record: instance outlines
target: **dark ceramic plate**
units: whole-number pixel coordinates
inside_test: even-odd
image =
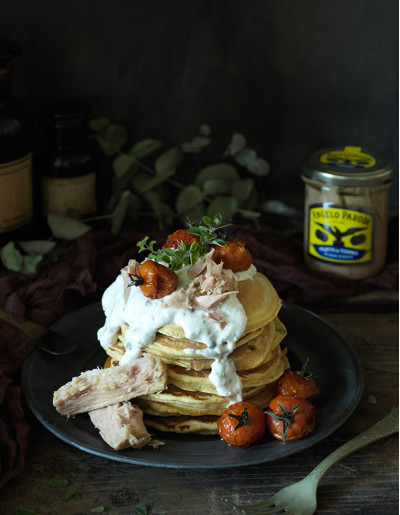
[[[155,450],[149,447],[138,450],[115,451],[104,442],[90,421],[87,414],[78,415],[75,419],[69,419],[58,414],[52,404],[52,392],[85,370],[102,366],[107,356],[97,341],[97,329],[103,325],[104,317],[100,304],[94,304],[66,316],[51,327],[53,331],[77,342],[78,348],[70,354],[63,356],[52,356],[42,350],[34,350],[25,361],[22,372],[22,387],[29,406],[41,423],[50,431],[62,440],[84,451],[106,458],[138,465],[181,468],[204,468],[233,467],[263,463],[279,459],[306,449],[319,442],[336,430],[351,414],[359,402],[363,387],[362,367],[354,349],[335,329],[313,313],[296,306],[284,303],[279,316],[289,332],[284,341],[289,350],[289,356],[292,366],[297,366],[309,357],[312,368],[317,378],[320,394],[315,401],[317,409],[317,423],[313,434],[306,439],[284,443],[274,439],[268,435],[248,448],[230,447],[217,436],[207,437],[166,433],[158,433],[153,436],[166,444]]]

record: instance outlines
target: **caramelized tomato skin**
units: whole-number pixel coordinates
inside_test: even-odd
[[[142,263],[137,273],[143,280],[143,283],[140,287],[143,294],[147,297],[154,299],[160,299],[172,293],[177,288],[178,282],[178,277],[176,273],[170,269],[162,265],[151,260],[148,260]]]
[[[216,246],[213,258],[217,264],[223,262],[224,268],[232,270],[234,272],[239,272],[247,270],[252,263],[252,257],[249,251],[245,248],[245,244],[243,241],[235,240],[227,240],[225,246]]]
[[[279,395],[270,402],[266,413],[267,419],[267,426],[272,435],[276,438],[283,441],[284,440],[283,431],[283,422],[275,419],[268,415],[268,411],[279,415],[283,414],[279,405],[278,400],[288,412],[297,405],[300,406],[294,415],[291,423],[287,431],[286,440],[298,440],[306,437],[313,431],[315,426],[316,410],[315,406],[306,400],[299,398]]]
[[[196,241],[199,241],[199,237],[195,235],[190,234],[184,229],[179,229],[174,232],[168,236],[162,248],[169,248],[178,249],[180,243],[183,242],[189,245]]]
[[[226,408],[217,422],[218,429],[220,437],[227,443],[234,446],[247,446],[259,439],[264,435],[267,425],[266,416],[263,409],[249,402],[239,402]],[[248,421],[252,425],[244,425],[238,427],[239,423],[238,419],[233,416],[240,417],[246,408]]]
[[[287,370],[281,377],[277,383],[275,389],[275,397],[280,395],[297,397],[309,400],[311,400],[319,394],[319,390],[315,381],[312,377],[304,378],[299,371],[295,371]]]

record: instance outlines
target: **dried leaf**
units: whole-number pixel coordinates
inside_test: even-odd
[[[119,152],[126,142],[127,136],[126,129],[122,126],[118,124],[110,124],[104,133],[104,139],[106,140],[108,148],[108,154],[111,155]]]
[[[219,196],[214,199],[209,205],[207,209],[207,216],[214,217],[216,213],[221,213],[224,220],[228,221],[232,220],[233,217],[236,211],[238,206],[236,201],[233,197],[223,196]]]
[[[160,149],[163,145],[162,141],[153,139],[146,139],[141,141],[140,141],[135,144],[130,151],[130,154],[134,160],[138,161]]]
[[[155,187],[164,182],[170,177],[176,173],[175,170],[171,169],[164,172],[160,173],[143,184],[138,189],[139,193],[144,193],[144,192],[154,188]]]
[[[219,163],[208,166],[204,168],[196,175],[194,183],[199,187],[202,188],[204,183],[208,180],[217,179],[226,182],[231,183],[241,179],[236,169],[231,165],[227,163]]]
[[[239,207],[243,205],[244,203],[249,197],[254,186],[254,182],[253,179],[243,179],[236,182],[232,184],[230,191],[232,195],[236,200]]]
[[[230,184],[224,181],[216,179],[211,179],[206,181],[205,181],[203,185],[203,191],[204,195],[208,196],[212,196],[221,195],[228,193],[230,188]]]
[[[224,153],[224,156],[234,156],[239,152],[245,148],[246,144],[246,140],[243,134],[238,133],[234,133],[233,135],[230,143],[226,149]]]
[[[47,217],[47,221],[54,237],[64,240],[70,241],[76,239],[90,231],[91,227],[86,224],[77,220],[59,215],[53,214],[49,214]]]
[[[134,160],[132,156],[128,154],[122,153],[117,156],[114,160],[112,164],[112,168],[116,177],[118,178],[122,177],[130,170],[133,165],[134,167]]]
[[[168,171],[172,170],[176,170],[183,161],[185,157],[185,155],[182,150],[177,147],[173,147],[158,157],[154,165],[157,174],[161,174]]]
[[[122,193],[117,205],[113,212],[112,225],[110,230],[112,234],[118,234],[121,229],[127,213],[130,203],[130,198],[131,192],[128,190],[124,190]]]
[[[110,125],[110,120],[106,117],[96,117],[98,118],[91,119],[89,122],[89,126],[92,131],[97,132],[101,132],[105,129]]]
[[[8,270],[15,271],[21,271],[23,264],[23,257],[19,250],[15,248],[14,242],[10,242],[4,246],[1,250],[1,260],[3,264]]]
[[[193,185],[189,185],[182,189],[179,193],[176,202],[176,209],[178,214],[181,215],[185,213],[191,209],[202,201],[203,197],[202,191],[198,187]]]
[[[33,241],[18,242],[19,246],[27,253],[33,255],[44,255],[52,251],[56,245],[56,241],[42,240],[31,240]]]

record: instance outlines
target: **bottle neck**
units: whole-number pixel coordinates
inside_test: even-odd
[[[11,96],[12,88],[12,74],[10,73],[10,69],[9,67],[5,67],[0,69],[0,101],[2,101],[10,97]]]
[[[85,131],[84,126],[77,126],[73,127],[60,127],[54,128],[54,127],[49,130],[49,141],[52,147],[60,151],[68,152],[77,150],[82,149],[85,145]]]

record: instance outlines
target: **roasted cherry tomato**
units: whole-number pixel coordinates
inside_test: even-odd
[[[162,265],[151,260],[147,260],[142,263],[140,267],[136,268],[135,273],[129,275],[133,282],[128,286],[139,286],[144,296],[154,299],[160,299],[172,293],[177,288],[178,282],[178,276],[174,271]]]
[[[239,402],[226,408],[217,422],[219,434],[226,443],[236,446],[247,446],[263,436],[265,432],[267,423],[266,416],[263,409],[251,403],[245,402]]]
[[[178,249],[181,242],[183,242],[189,245],[196,241],[199,241],[199,237],[195,235],[190,234],[184,229],[179,229],[169,235],[166,241],[163,246],[163,248],[169,248]]]
[[[250,266],[252,262],[252,257],[249,251],[245,248],[245,244],[243,241],[235,240],[227,240],[225,246],[216,246],[213,258],[216,263],[224,263],[223,268],[230,269],[234,272],[246,271]]]
[[[319,392],[317,385],[308,366],[308,360],[307,360],[300,371],[286,370],[277,383],[275,389],[275,396],[281,395],[288,396],[292,396],[310,400],[317,396]]]
[[[301,439],[307,437],[313,430],[315,426],[316,408],[311,403],[304,399],[280,395],[274,398],[270,403],[266,412],[267,418],[267,426],[272,435],[276,438],[284,441]]]

